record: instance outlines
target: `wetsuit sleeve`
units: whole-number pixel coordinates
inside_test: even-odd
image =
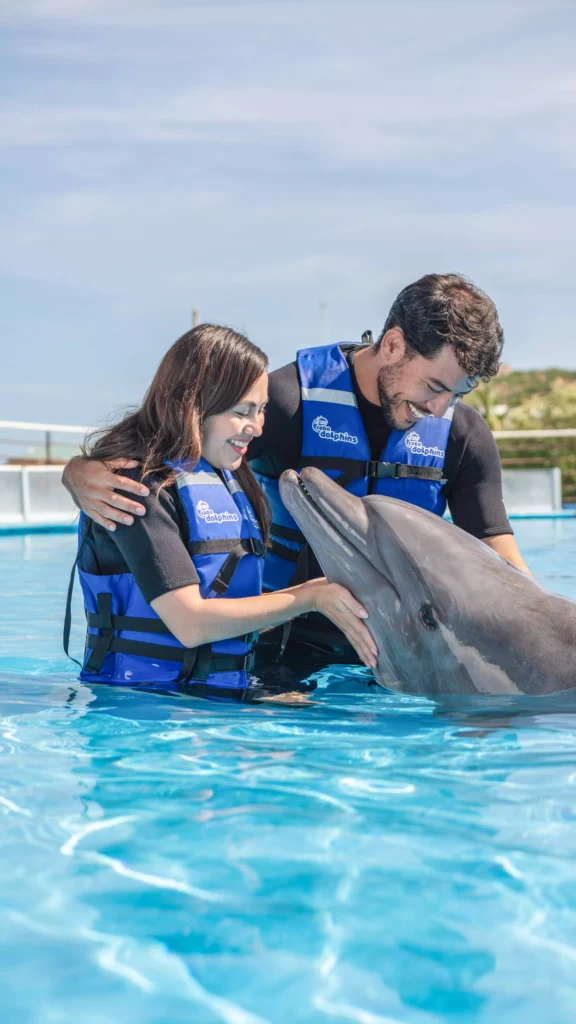
[[[252,469],[266,476],[276,478],[287,468],[296,468],[299,463],[302,445],[302,422],[301,399],[296,363],[293,362],[271,373],[269,379],[269,398],[262,436],[251,443],[248,456]]]
[[[500,456],[495,440],[487,424],[477,411],[461,402],[455,408],[450,448],[450,461],[447,454],[446,474],[449,480],[446,490],[448,505],[455,524],[480,539],[513,533],[506,512],[503,501]]]
[[[151,494],[145,498],[139,497],[138,501],[146,506],[146,516],[135,516],[133,526],[118,525],[113,535],[105,531],[113,542],[148,603],[170,591],[199,582],[199,578],[186,545],[188,540],[187,521],[175,486],[165,487],[158,493],[157,484],[147,479],[146,484],[151,487]],[[124,476],[132,475],[132,471],[122,470]]]

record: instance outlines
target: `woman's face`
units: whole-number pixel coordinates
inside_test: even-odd
[[[252,438],[260,436],[262,432],[265,408],[268,398],[268,376],[265,372],[248,391],[230,410],[223,413],[207,417],[203,424],[202,456],[213,468],[233,470],[238,468]]]

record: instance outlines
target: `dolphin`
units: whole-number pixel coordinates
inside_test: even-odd
[[[506,561],[485,544],[437,515],[402,501],[384,496],[354,497],[319,470],[307,467],[300,475],[289,469],[280,478],[281,499],[312,547],[328,580],[346,586],[370,613],[366,623],[378,645],[378,663],[374,673],[377,682],[386,689],[438,699],[451,695],[539,696],[576,689],[576,603],[546,590],[536,581]]]

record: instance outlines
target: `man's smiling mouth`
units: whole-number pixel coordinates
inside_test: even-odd
[[[410,414],[414,420],[419,420],[426,417],[431,414],[427,412],[423,412],[413,405],[410,401],[406,400],[407,407]]]

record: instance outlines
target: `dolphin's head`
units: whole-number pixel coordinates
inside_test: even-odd
[[[368,625],[379,647],[377,678],[384,687],[434,695],[450,692],[518,692],[507,673],[488,665],[482,644],[494,639],[504,578],[505,600],[514,603],[514,588],[525,584],[526,577],[477,540],[433,514],[399,500],[381,496],[356,498],[315,468],[305,468],[300,476],[289,469],[280,479],[281,498],[310,543],[327,578],[348,587],[369,611]],[[494,682],[494,671],[502,677]]]

